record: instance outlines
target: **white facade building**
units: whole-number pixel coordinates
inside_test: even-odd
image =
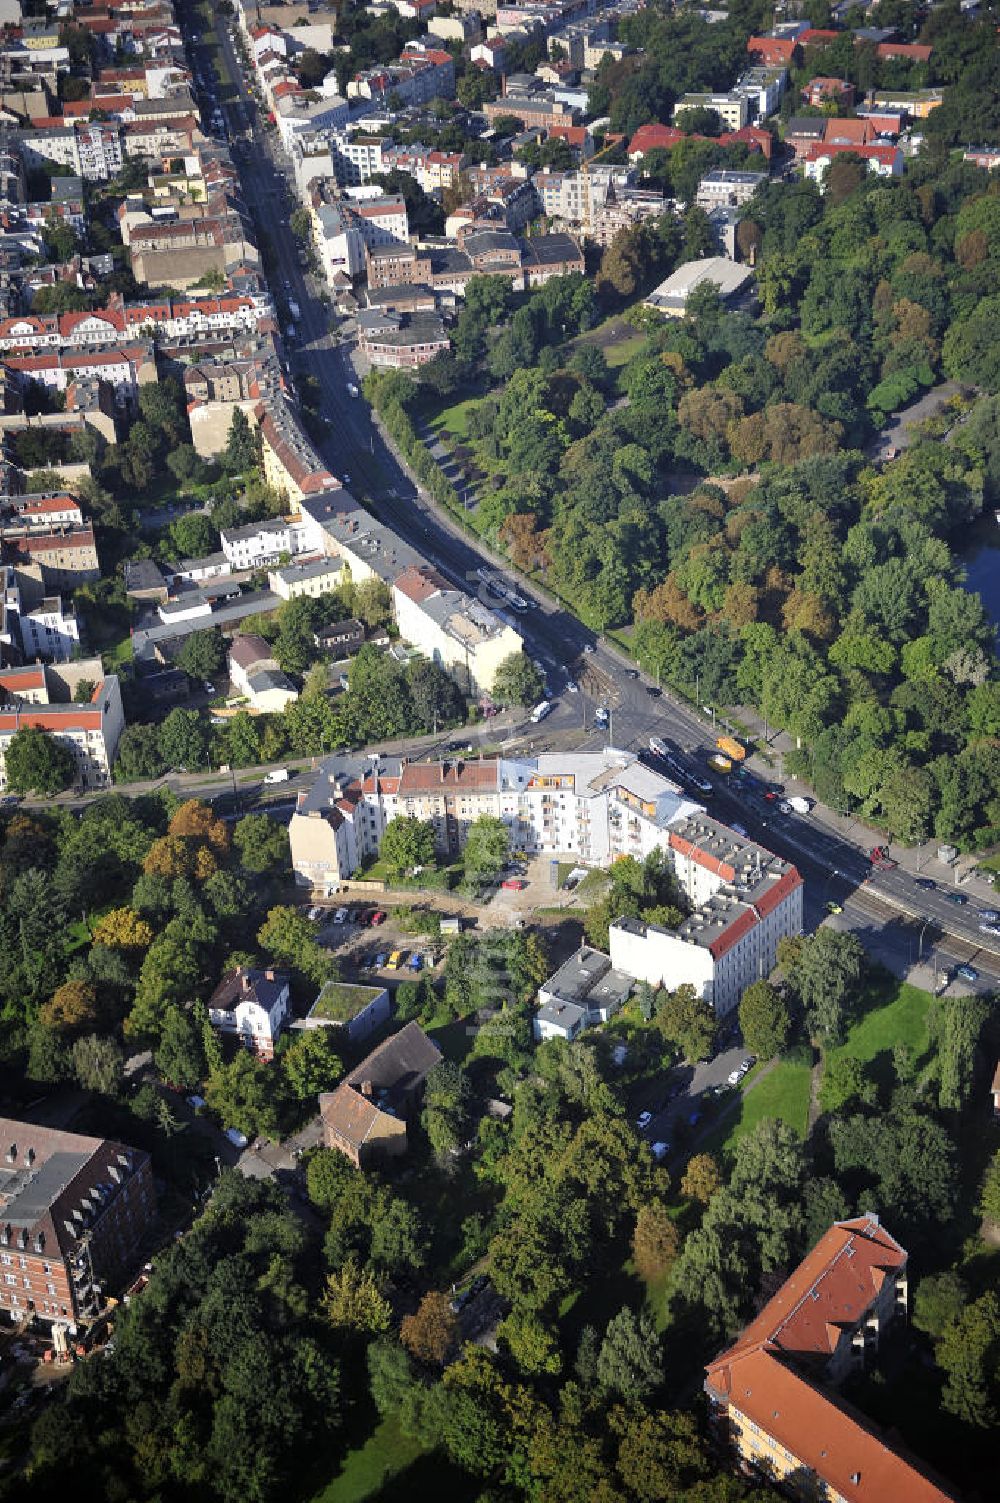
[[[639,979],[673,990],[688,983],[723,1017],[737,1006],[744,990],[754,981],[768,977],[776,964],[779,941],[802,932],[803,884],[796,868],[701,812],[672,828],[664,846],[693,910],[676,931],[628,918],[619,918],[610,928],[610,955],[613,966]]]
[[[484,759],[480,761],[426,764],[382,758],[376,769],[337,758],[325,764],[309,793],[301,796],[290,824],[293,869],[300,884],[330,890],[349,877],[365,858],[378,852],[387,823],[398,814],[432,822],[438,850],[453,854],[462,848],[470,825],[483,814],[499,818],[508,826],[512,846],[532,854],[552,852],[570,853],[583,864],[606,868],[620,854],[641,858],[665,844],[670,826],[700,811],[674,783],[643,766],[629,753],[612,749],[594,754],[550,753],[531,759]]]
[[[305,529],[301,521],[295,518],[280,518],[249,524],[239,528],[222,530],[220,535],[222,551],[234,570],[244,570],[279,564],[283,553],[292,557],[307,551]]]
[[[290,1019],[290,997],[287,977],[271,969],[263,970],[240,968],[225,976],[208,1001],[209,1023],[221,1033],[236,1037],[242,1045],[266,1060],[273,1057],[275,1044]]]
[[[100,658],[55,665],[38,665],[0,671],[0,791],[6,787],[6,751],[19,728],[35,728],[49,732],[69,750],[74,758],[76,787],[86,791],[110,786],[112,762],[125,725],[118,677],[104,674]],[[82,682],[92,685],[89,700],[83,703],[74,701],[75,692]]]

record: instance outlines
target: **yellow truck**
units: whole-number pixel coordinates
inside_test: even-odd
[[[717,738],[716,747],[721,752],[733,762],[742,762],[746,756],[746,750],[740,743],[730,736],[722,735]]]

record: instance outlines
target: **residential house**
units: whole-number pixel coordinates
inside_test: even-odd
[[[232,640],[228,658],[230,679],[234,690],[248,699],[253,709],[259,712],[279,712],[298,698],[298,692],[288,677],[282,672],[269,644],[261,637],[248,634],[235,636]]]
[[[814,77],[802,88],[801,93],[804,102],[814,107],[819,107],[828,102],[833,102],[846,109],[853,107],[855,100],[855,86],[847,80],[829,77]]]
[[[885,1330],[907,1312],[907,1253],[870,1211],[854,1219],[834,1224],[736,1341],[707,1367],[705,1384],[713,1431],[744,1471],[806,1503],[820,1498],[845,1503],[882,1503],[897,1499],[912,1503],[949,1503],[953,1496],[916,1462],[888,1444],[869,1421],[833,1391],[848,1377],[864,1371]]]
[[[93,1323],[134,1271],[156,1216],[156,1200],[149,1154],[116,1141],[3,1117],[0,1121],[0,1309],[16,1327],[32,1319],[62,1326],[71,1335]]]
[[[315,645],[323,651],[337,657],[347,656],[357,651],[365,642],[366,633],[364,625],[361,621],[351,618],[346,620],[330,623],[318,629],[314,636]]]
[[[407,313],[370,308],[360,310],[357,317],[358,333],[358,349],[373,367],[395,369],[416,369],[450,350],[450,341],[442,319],[435,313]]]
[[[370,1053],[333,1092],[319,1096],[319,1103],[325,1146],[342,1152],[355,1166],[362,1169],[383,1158],[402,1156],[408,1148],[407,1125],[419,1108],[427,1075],[442,1058],[441,1052],[414,1021],[409,1023]]]
[[[749,101],[747,95],[734,90],[727,93],[688,93],[681,96],[674,104],[672,118],[675,123],[687,111],[699,109],[707,109],[715,111],[724,125],[731,131],[737,131],[748,125],[749,109]]]
[[[240,966],[226,975],[212,993],[208,1003],[209,1023],[226,1037],[235,1037],[241,1045],[265,1060],[273,1059],[275,1044],[287,1025],[290,1015],[290,996],[288,976],[271,969],[260,970]]]
[[[633,977],[614,969],[608,956],[583,944],[540,988],[538,994],[538,1009],[533,1020],[534,1037],[540,1041],[552,1038],[574,1039],[584,1028],[608,1021],[628,1000],[634,984]]]
[[[824,144],[811,149],[804,161],[804,174],[806,178],[818,182],[822,186],[828,169],[835,156],[846,153],[853,154],[866,163],[869,171],[881,177],[897,178],[902,175],[904,163],[902,151],[894,143],[875,143],[863,146]]]

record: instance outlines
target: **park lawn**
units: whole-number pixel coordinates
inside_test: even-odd
[[[469,398],[456,403],[445,409],[429,424],[439,435],[464,440],[468,439],[468,420],[470,411],[479,403],[477,398]]]
[[[402,1434],[397,1416],[391,1415],[381,1421],[363,1445],[348,1452],[340,1472],[314,1499],[312,1503],[359,1503],[378,1494],[390,1479],[402,1472],[424,1453],[420,1443]]]
[[[800,1138],[805,1138],[808,1126],[811,1069],[808,1065],[783,1060],[750,1091],[744,1093],[738,1115],[719,1146],[730,1151],[739,1139],[751,1131],[764,1119],[780,1119],[793,1128]]]
[[[927,1052],[930,1044],[927,1020],[933,997],[930,993],[906,983],[894,983],[889,992],[887,1001],[866,1011],[851,1027],[846,1042],[838,1049],[829,1051],[831,1056],[846,1052],[865,1064],[884,1053],[890,1053],[897,1042],[909,1045],[916,1061],[920,1061]]]
[[[605,347],[603,351],[607,365],[611,369],[617,369],[623,366],[640,353],[647,340],[647,335],[641,332],[636,332],[628,337],[612,343]]]

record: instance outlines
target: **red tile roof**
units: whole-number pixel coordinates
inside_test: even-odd
[[[873,1305],[886,1278],[906,1270],[907,1253],[872,1215],[834,1224],[735,1343],[706,1368],[706,1388],[710,1396],[734,1416],[741,1416],[835,1490],[846,1503],[885,1503],[898,1499],[910,1503],[944,1503],[951,1496],[909,1460],[887,1445],[865,1420],[798,1372],[791,1362],[801,1358],[822,1370],[844,1334],[859,1325]]]
[[[401,771],[399,782],[399,796],[403,798],[420,794],[449,793],[464,791],[495,791],[498,786],[498,763],[494,757],[480,761],[424,764],[409,763]]]
[[[876,129],[868,118],[832,118],[827,120],[824,130],[823,143],[828,144],[850,143],[865,146],[873,137]]]
[[[629,142],[628,151],[629,156],[657,149],[670,149],[685,138],[684,132],[675,127],[656,123],[649,123],[639,127]]]
[[[930,45],[910,44],[889,41],[878,44],[876,48],[876,57],[881,60],[900,59],[925,63],[929,61],[933,50]]]
[[[866,1423],[831,1396],[819,1389],[763,1348],[758,1348],[735,1364],[724,1377],[719,1368],[709,1369],[709,1387],[723,1395],[731,1408],[738,1411],[831,1486],[846,1503],[936,1503],[950,1503],[951,1495],[890,1447]]]
[[[767,64],[789,64],[794,57],[798,47],[797,39],[766,36],[762,37],[750,36],[747,45],[747,51],[751,57]]]

